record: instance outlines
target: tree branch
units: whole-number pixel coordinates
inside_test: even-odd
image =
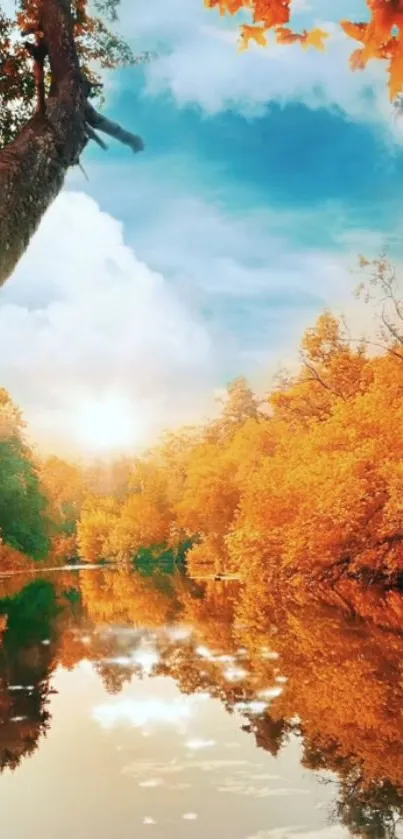
[[[126,130],[116,123],[110,120],[96,111],[92,105],[87,101],[85,108],[85,114],[86,120],[90,127],[98,130],[114,138],[120,142],[130,147],[134,153],[144,150],[144,143],[141,137]]]
[[[69,0],[40,0],[38,27],[48,48],[50,65],[55,88],[47,100],[45,114],[37,113],[29,120],[13,142],[0,151],[0,286],[10,275],[27,247],[45,212],[60,191],[67,171],[81,151],[86,140],[84,132],[84,114],[85,98],[74,39]]]
[[[34,75],[37,103],[37,113],[44,114],[46,109],[45,96],[45,81],[44,66],[48,51],[46,43],[41,39],[34,44],[30,42],[25,42],[25,47],[33,59],[34,63]]]
[[[56,89],[66,81],[74,88],[75,92],[82,90],[82,79],[77,52],[74,39],[73,22],[70,0],[41,0],[39,22],[48,48],[52,79]]]
[[[79,162],[81,154],[90,138],[106,149],[106,144],[95,134],[97,129],[127,145],[134,153],[144,148],[142,139],[99,114],[88,101],[91,89],[80,68],[74,37],[70,0],[38,0],[38,29],[48,50],[52,82],[43,113],[42,79],[38,77],[39,85],[40,109],[26,124],[15,139],[0,151],[0,287],[12,273],[26,249],[44,214],[61,190],[68,169]]]
[[[108,150],[108,146],[98,135],[90,125],[87,122],[85,125],[85,131],[87,135],[89,140],[94,140],[104,151]]]
[[[310,380],[307,376],[302,382],[309,381],[314,381],[321,385],[325,389],[334,395],[340,397],[343,401],[347,401],[343,393],[335,389],[326,383],[317,370],[313,364],[309,363],[305,357],[302,357],[302,362],[305,367],[308,371],[312,373],[312,377]]]
[[[393,325],[387,318],[383,309],[381,314],[381,318],[382,322],[389,333],[391,334],[398,344],[403,345],[403,338],[399,334],[397,330]]]

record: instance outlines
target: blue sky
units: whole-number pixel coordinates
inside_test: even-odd
[[[279,364],[293,360],[301,334],[326,305],[348,307],[355,280],[351,273],[359,252],[375,255],[385,244],[400,259],[401,222],[402,126],[393,118],[387,95],[385,71],[381,65],[370,66],[365,74],[350,72],[347,59],[354,46],[335,26],[331,0],[299,0],[297,24],[310,26],[315,22],[331,34],[326,54],[302,51],[300,47],[254,48],[240,55],[236,45],[236,23],[203,8],[202,0],[160,0],[122,0],[121,27],[134,49],[158,49],[158,58],[148,65],[108,75],[106,82],[106,113],[145,137],[146,151],[135,159],[127,149],[111,142],[107,155],[95,147],[82,159],[89,181],[77,168],[70,173],[64,192],[53,206],[14,276],[0,293],[0,330],[5,348],[0,361],[1,379],[26,411],[35,437],[57,446],[95,443],[87,426],[97,404],[118,428],[122,412],[130,412],[133,444],[153,438],[162,426],[191,421],[209,410],[214,392],[235,374],[246,374],[261,389]],[[351,1],[337,3],[340,16],[351,14]],[[355,17],[360,19],[365,3],[356,2]]]

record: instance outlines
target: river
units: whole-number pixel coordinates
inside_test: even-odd
[[[0,650],[0,803],[3,839],[132,839],[145,836],[160,839],[216,839],[223,835],[232,839],[386,839],[403,836],[400,821],[403,808],[403,637],[394,623],[380,625],[322,602],[260,608],[257,593],[245,593],[237,582],[193,582],[182,575],[129,573],[106,568],[2,579],[1,588],[2,636]]]

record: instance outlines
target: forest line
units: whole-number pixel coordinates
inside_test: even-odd
[[[300,368],[294,375],[284,376],[264,399],[258,399],[244,378],[235,379],[228,387],[220,415],[214,420],[168,433],[141,457],[125,457],[108,466],[85,467],[53,457],[42,460],[26,443],[23,419],[5,390],[0,392],[0,533],[0,572],[25,567],[29,558],[54,566],[79,557],[87,562],[114,561],[124,564],[141,557],[152,562],[162,556],[186,564],[191,576],[230,575],[243,579],[253,576],[280,586],[327,585],[346,579],[399,586],[403,569],[403,466],[403,311],[396,272],[385,257],[372,262],[360,261],[366,279],[361,288],[377,314],[379,327],[375,337],[352,339],[342,319],[325,311],[302,338]]]

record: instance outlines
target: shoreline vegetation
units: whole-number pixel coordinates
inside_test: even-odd
[[[107,466],[96,464],[86,468],[54,456],[43,460],[26,444],[24,420],[5,389],[0,391],[0,574],[36,567],[60,567],[70,562],[107,563],[153,569],[156,565],[185,568],[191,578],[255,580],[265,589],[281,592],[334,592],[341,603],[354,587],[400,593],[403,584],[403,305],[399,293],[399,280],[391,263],[383,256],[372,262],[362,258],[359,264],[365,280],[358,289],[372,307],[377,326],[369,337],[352,337],[344,321],[325,311],[302,338],[299,369],[293,374],[280,376],[268,396],[260,400],[243,377],[230,383],[218,418],[167,434],[141,457],[125,457]]]

